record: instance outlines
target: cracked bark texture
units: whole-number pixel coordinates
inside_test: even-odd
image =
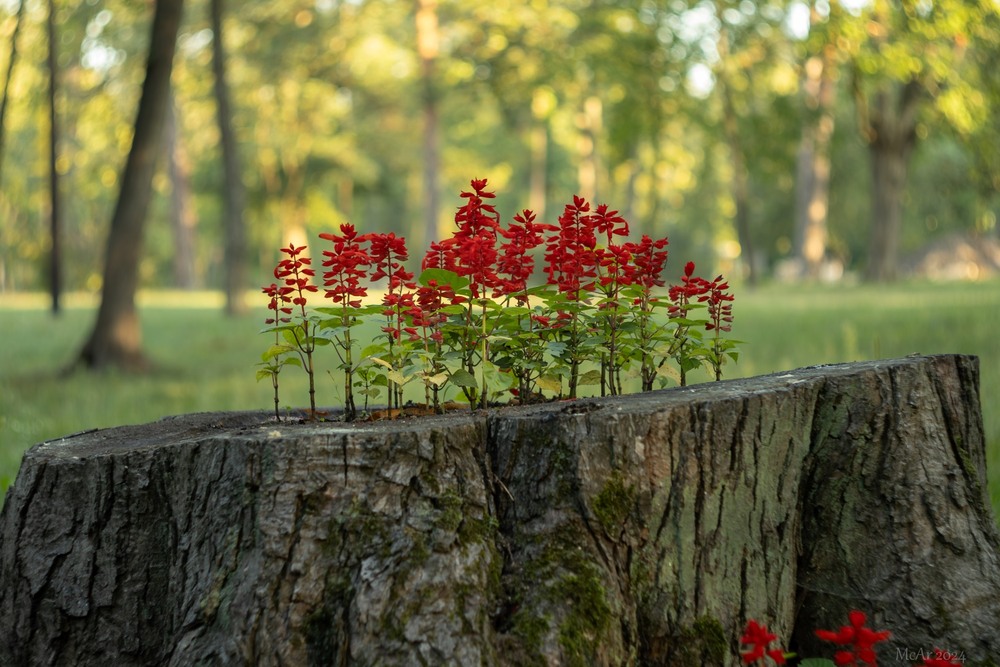
[[[891,660],[897,649],[964,651],[969,665],[999,658],[1000,539],[988,504],[976,358],[942,355],[830,366],[631,396],[358,425],[274,423],[263,413],[203,414],[70,436],[29,449],[0,517],[0,665],[736,665],[740,631],[748,617],[761,620],[805,655],[828,655],[812,644],[812,628],[837,628],[854,607],[868,612],[873,626],[893,630],[893,640],[879,655]]]

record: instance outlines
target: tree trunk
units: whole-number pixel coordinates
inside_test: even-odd
[[[48,91],[49,115],[49,147],[50,241],[49,264],[49,284],[51,311],[55,316],[61,312],[62,264],[60,181],[58,163],[59,141],[59,126],[56,102],[59,75],[58,60],[58,43],[56,29],[54,0],[49,0],[47,18],[49,86]]]
[[[0,100],[0,178],[2,175],[3,159],[5,155],[4,145],[5,141],[6,115],[8,106],[10,85],[13,76],[15,64],[18,56],[17,43],[23,19],[26,0],[21,0],[18,5],[13,32],[11,38],[9,57]],[[0,182],[2,186],[2,177]]]
[[[975,357],[930,357],[905,360],[873,371],[870,381],[858,384],[845,376],[826,377],[817,400],[806,471],[800,487],[802,551],[797,582],[801,609],[795,628],[800,652],[807,655],[821,649],[810,628],[837,629],[852,607],[869,612],[872,627],[892,629],[892,642],[881,655],[899,660],[901,650],[926,652],[935,647],[962,656],[970,665],[1000,658],[1000,539],[987,491],[985,450]]]
[[[141,345],[141,333],[135,303],[146,215],[151,196],[152,180],[162,142],[165,119],[170,98],[170,80],[177,35],[182,14],[183,0],[157,0],[152,23],[148,62],[136,119],[133,140],[121,180],[121,188],[110,227],[103,277],[101,302],[95,326],[80,354],[80,361],[89,368],[100,369],[112,366],[141,370],[148,366]]]
[[[277,665],[603,665],[736,666],[742,628],[750,617],[765,623],[804,657],[831,657],[832,648],[814,646],[813,628],[838,628],[851,608],[868,612],[872,625],[895,633],[880,654],[884,661],[906,646],[962,650],[969,662],[1000,656],[1000,539],[987,499],[976,357],[942,356],[808,368],[776,375],[628,396],[377,423],[277,423],[262,413],[203,414],[77,435],[38,445],[27,453],[0,520],[0,665],[150,665],[232,664]]]
[[[797,161],[795,223],[793,250],[803,275],[812,279],[819,278],[822,264],[826,257],[830,170],[830,146],[834,130],[835,68],[836,51],[833,42],[821,45],[819,54],[808,58],[803,69],[802,89],[807,116],[803,129]],[[810,6],[810,28],[817,29],[822,20],[817,4],[813,2]],[[837,3],[831,3],[831,11],[836,13]]]
[[[729,80],[730,74],[724,66],[729,56],[730,48],[728,31],[724,29],[720,31],[717,43],[720,55],[720,66],[716,72],[716,85],[722,100],[722,128],[730,154],[732,172],[730,186],[730,190],[735,209],[735,226],[741,250],[740,257],[743,264],[743,273],[749,287],[757,284],[757,273],[750,228],[750,175],[739,126],[739,118],[732,92],[732,86]],[[717,4],[716,11],[721,13],[721,6]]]
[[[902,228],[903,205],[909,158],[912,146],[894,141],[876,141],[870,145],[872,172],[872,219],[868,250],[869,255],[865,273],[866,280],[876,282],[894,281],[897,277],[897,263],[899,251],[899,239]]]
[[[176,100],[172,97],[168,110],[165,135],[166,139],[166,151],[171,188],[171,225],[174,243],[174,255],[173,262],[174,284],[177,288],[188,290],[195,288],[197,284],[196,271],[195,245],[197,222],[197,216],[192,202],[190,164],[178,127]]]
[[[548,169],[549,133],[548,126],[552,103],[549,96],[540,88],[535,87],[533,93],[531,110],[532,114],[529,130],[529,181],[528,208],[534,212],[539,220],[545,220],[548,191]]]
[[[245,192],[238,146],[232,122],[232,108],[226,76],[226,55],[223,37],[223,0],[211,0],[211,23],[214,36],[213,45],[213,64],[214,86],[223,162],[224,190],[225,286],[226,302],[225,310],[228,315],[238,315],[246,312],[245,294],[248,284],[247,279],[246,234],[244,222]]]
[[[863,133],[869,145],[872,167],[872,216],[865,279],[874,282],[892,281],[896,278],[900,235],[902,226],[903,205],[909,160],[917,140],[917,115],[924,92],[919,82],[912,81],[904,85],[884,87],[874,94],[870,104],[856,92],[856,99],[863,118]]]
[[[440,39],[438,27],[437,0],[417,0],[417,9],[415,17],[418,56],[421,64],[421,81],[423,89],[423,113],[424,119],[423,142],[423,187],[424,209],[424,235],[422,247],[428,247],[430,243],[439,240],[438,219],[440,206],[439,183],[440,160],[439,149],[439,128],[437,94],[434,74],[435,62],[438,56]]]
[[[578,149],[578,179],[579,195],[596,207],[599,195],[600,156],[597,142],[602,133],[603,119],[603,105],[600,98],[593,96],[585,98],[577,118],[578,133],[577,137]]]

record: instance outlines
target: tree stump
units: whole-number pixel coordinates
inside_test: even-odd
[[[894,632],[879,654],[884,661],[935,647],[964,654],[971,665],[1000,657],[1000,539],[987,497],[976,357],[937,356],[809,368],[773,375],[628,396],[372,423],[277,423],[263,412],[189,415],[148,424],[85,433],[38,445],[27,452],[0,518],[0,665],[642,665],[738,665],[738,640],[747,618],[763,621],[804,656],[830,657],[832,647],[817,645],[812,629],[840,627],[851,608],[868,612],[871,627]]]

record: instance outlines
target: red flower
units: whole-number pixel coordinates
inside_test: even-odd
[[[310,283],[310,278],[316,274],[311,267],[311,259],[307,257],[298,257],[307,246],[296,247],[292,243],[286,248],[280,250],[289,256],[280,261],[274,271],[274,275],[278,280],[283,280],[286,286],[291,288],[286,295],[294,291],[299,295],[291,298],[291,303],[300,307],[303,316],[305,318],[306,292],[317,292],[319,288]]]
[[[557,285],[560,292],[575,296],[579,292],[592,290],[595,282],[598,259],[595,252],[596,240],[594,229],[595,217],[587,214],[590,210],[590,204],[578,196],[574,196],[572,204],[567,204],[559,220],[558,233],[549,238],[547,242],[545,258],[547,265],[548,283]]]
[[[494,266],[497,260],[496,235],[487,230],[483,229],[478,234],[463,238],[458,245],[458,256],[459,274],[468,277],[470,281],[470,290],[474,299],[485,298],[487,289],[500,285],[500,280],[495,271]]]
[[[463,191],[460,196],[468,201],[458,211],[455,216],[455,222],[459,226],[454,238],[462,238],[476,236],[482,229],[488,229],[494,232],[499,228],[499,216],[494,206],[483,202],[484,199],[490,199],[495,197],[495,193],[485,191],[488,179],[472,179],[471,184],[474,192]]]
[[[363,235],[360,240],[369,242],[369,255],[373,269],[370,278],[374,281],[389,277],[388,291],[381,301],[384,307],[383,314],[388,318],[388,324],[381,330],[390,335],[390,341],[399,340],[404,330],[405,313],[414,307],[414,291],[417,285],[413,281],[413,273],[406,271],[403,262],[409,257],[404,237],[398,237],[393,233],[371,233]]]
[[[748,621],[743,635],[740,640],[741,645],[749,645],[749,650],[741,652],[741,657],[744,664],[749,664],[763,659],[765,655],[771,658],[778,666],[786,663],[784,652],[779,649],[768,649],[768,644],[777,639],[776,635],[768,631],[767,627],[752,619]]]
[[[421,266],[422,269],[437,268],[448,270],[457,273],[457,262],[456,243],[454,237],[440,242],[431,242],[429,250],[426,253]]]
[[[627,285],[632,284],[635,276],[635,269],[631,262],[631,253],[629,249],[630,244],[620,245],[612,244],[605,248],[599,249],[595,251],[598,263],[602,270],[602,274],[599,278],[599,282],[602,286]]]
[[[556,227],[547,224],[535,223],[535,213],[526,209],[516,216],[513,223],[506,229],[498,229],[499,233],[508,241],[501,246],[496,272],[501,277],[494,296],[515,295],[518,301],[524,303],[527,298],[525,294],[527,283],[534,270],[534,261],[529,252],[543,243],[543,231],[556,231]]]
[[[838,651],[834,656],[834,663],[840,667],[866,665],[873,667],[877,665],[875,652],[872,647],[877,643],[887,640],[891,634],[887,631],[874,631],[866,626],[867,617],[862,611],[852,610],[849,614],[850,625],[841,627],[838,631],[816,630],[815,633],[818,638],[841,646],[847,646],[851,649]]]
[[[273,283],[262,288],[263,293],[270,297],[270,301],[268,305],[269,310],[273,312],[274,317],[270,317],[265,320],[265,324],[290,323],[290,318],[280,316],[279,312],[289,316],[292,312],[292,308],[283,305],[291,302],[291,297],[288,295],[295,289],[291,287],[280,287]]]
[[[617,210],[608,211],[608,204],[602,204],[597,207],[595,212],[592,216],[592,223],[593,227],[597,233],[605,234],[607,238],[607,245],[610,247],[613,243],[613,236],[627,236],[629,232],[628,223],[623,217],[619,216]]]
[[[367,289],[361,286],[360,281],[364,279],[372,260],[361,246],[361,240],[352,224],[340,224],[341,235],[321,233],[320,238],[334,243],[334,251],[323,251],[324,260],[322,265],[330,269],[323,274],[325,290],[325,296],[343,307],[361,307],[361,297],[367,296]]]
[[[667,294],[672,304],[668,309],[668,315],[672,318],[685,318],[691,299],[699,297],[706,291],[708,283],[699,277],[692,277],[695,266],[694,262],[690,261],[685,265],[684,274],[681,278],[681,285],[671,285]]]
[[[705,326],[707,331],[717,330],[726,332],[731,331],[732,315],[732,307],[731,303],[734,299],[733,295],[726,293],[729,288],[728,283],[723,281],[721,275],[710,282],[702,281],[705,292],[698,297],[698,301],[708,305],[709,319]]]
[[[665,249],[668,244],[667,237],[654,241],[647,235],[643,235],[639,243],[626,243],[625,246],[631,254],[634,267],[633,282],[647,288],[664,285],[664,281],[660,277],[665,267],[669,252]]]
[[[375,268],[370,277],[373,282],[388,277],[390,291],[402,286],[413,289],[413,274],[405,270],[402,263],[409,257],[404,238],[391,233],[371,233],[360,236],[359,240],[369,242],[369,248],[368,253],[371,263]]]
[[[494,268],[498,257],[496,245],[497,232],[499,228],[498,215],[493,205],[487,204],[482,200],[495,197],[494,193],[485,191],[487,179],[475,179],[471,181],[473,192],[462,192],[461,197],[468,200],[458,211],[455,216],[455,221],[458,227],[446,249],[447,253],[441,260],[446,269],[449,262],[457,274],[469,277],[471,293],[475,299],[486,298],[487,289],[498,287],[502,283]]]

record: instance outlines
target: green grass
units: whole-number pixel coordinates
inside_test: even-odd
[[[150,375],[60,373],[73,359],[94,322],[94,303],[83,297],[70,298],[60,318],[51,317],[41,296],[0,295],[0,474],[0,487],[6,488],[14,478],[23,451],[33,444],[87,429],[150,421],[164,416],[198,411],[268,409],[274,404],[269,381],[254,381],[254,365],[268,342],[258,334],[265,312],[263,305],[249,317],[230,319],[221,314],[219,296],[210,294],[154,293],[140,299],[145,348],[159,368]],[[752,291],[736,288],[734,337],[744,341],[739,365],[727,367],[727,377],[744,377],[818,364],[905,356],[909,354],[965,353],[981,357],[982,396],[992,503],[1000,509],[1000,373],[1000,282],[968,284],[909,284],[887,287],[810,286],[806,287],[769,286]],[[308,401],[304,374],[290,367],[282,377],[282,403],[301,407]],[[318,402],[326,406],[340,404],[338,385],[321,369],[332,366],[331,353],[321,350]]]

